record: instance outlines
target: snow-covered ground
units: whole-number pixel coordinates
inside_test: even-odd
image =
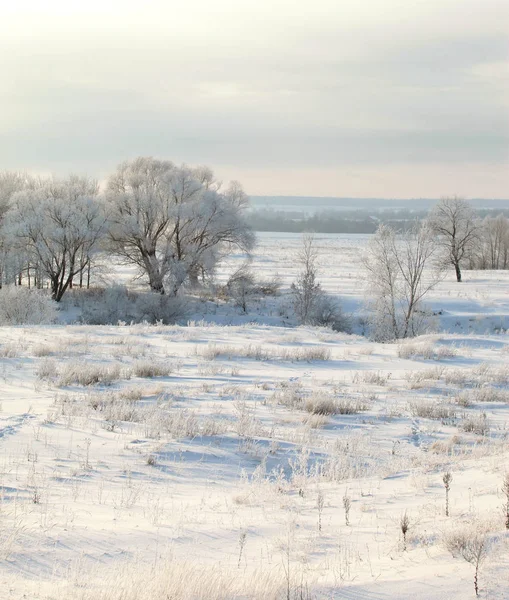
[[[452,273],[432,293],[430,304],[439,317],[441,331],[401,344],[376,344],[359,335],[342,334],[323,329],[289,327],[282,308],[284,299],[253,302],[247,315],[207,299],[189,326],[95,326],[73,325],[0,328],[0,584],[0,598],[60,599],[265,598],[338,598],[362,600],[461,600],[474,597],[474,566],[448,551],[446,540],[461,530],[463,538],[480,529],[487,549],[479,575],[482,598],[509,599],[509,537],[504,525],[502,484],[509,467],[509,299],[509,272],[465,272],[463,284],[454,283]],[[345,311],[354,315],[359,311],[365,285],[358,258],[369,237],[317,235],[324,289],[341,297]],[[299,235],[261,234],[252,269],[264,280],[278,273],[286,286],[296,277]],[[443,475],[452,472],[447,515]],[[236,256],[218,275],[224,279],[242,259]],[[401,526],[405,513],[410,525],[404,541]]]

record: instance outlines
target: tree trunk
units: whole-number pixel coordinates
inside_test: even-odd
[[[51,295],[52,299],[58,302],[59,301],[58,297],[59,293],[59,276],[57,275],[50,278],[51,290]]]
[[[199,283],[199,278],[198,280],[199,274],[199,269],[198,267],[194,267],[190,270],[189,275],[189,281],[190,285],[194,288],[198,287]]]
[[[461,282],[462,280],[462,276],[459,263],[455,261],[454,265],[456,274],[457,282]]]
[[[149,284],[152,291],[159,293],[163,295],[165,292],[163,282],[163,278],[159,266],[157,258],[154,251],[154,253],[146,253],[143,257],[145,266],[148,276],[149,280]]]

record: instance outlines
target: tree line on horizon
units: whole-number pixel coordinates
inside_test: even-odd
[[[401,232],[408,231],[412,229],[416,220],[424,220],[430,211],[424,210],[402,209],[379,209],[373,210],[364,208],[349,210],[332,208],[316,211],[310,214],[295,210],[279,210],[275,208],[249,209],[246,219],[254,231],[265,232],[305,233],[311,231],[316,233],[335,234],[374,234],[379,226],[383,224],[390,226]],[[509,218],[509,209],[474,209],[477,216],[481,219],[501,216]]]

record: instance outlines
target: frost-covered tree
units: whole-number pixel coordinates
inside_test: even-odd
[[[313,235],[305,234],[302,240],[302,246],[298,254],[297,259],[300,265],[301,269],[296,281],[291,286],[293,305],[298,321],[304,324],[312,324],[314,314],[316,308],[322,297],[323,293],[321,286],[317,279],[318,271],[318,255],[314,241]]]
[[[293,308],[298,321],[302,324],[321,326],[328,326],[337,331],[348,331],[350,326],[341,309],[340,304],[323,290],[318,280],[319,269],[318,262],[319,257],[313,234],[304,234],[302,241],[302,246],[297,255],[296,259],[301,269],[296,280],[291,286],[291,295]]]
[[[4,219],[3,228],[12,253],[21,254],[28,265],[32,265],[40,272],[40,276],[49,279],[52,298],[58,302],[72,283],[73,278],[84,270],[106,229],[106,219],[102,208],[98,200],[98,186],[96,182],[87,178],[73,175],[64,180],[39,180],[23,190],[13,195],[11,206]]]
[[[25,173],[17,171],[4,171],[0,173],[0,220],[10,207],[12,198],[16,193],[35,184],[35,180]]]
[[[372,337],[380,341],[387,341],[414,336],[421,332],[426,319],[426,312],[423,306],[423,301],[427,293],[437,284],[441,277],[440,267],[433,261],[437,251],[433,229],[426,221],[421,225],[416,224],[410,232],[400,235],[390,226],[381,225],[370,242],[363,258],[363,262],[368,280],[368,308],[370,313],[369,320]]]
[[[18,192],[26,188],[33,183],[33,179],[24,173],[13,171],[0,172],[0,289],[4,283],[13,283],[16,277],[19,277],[23,264],[22,255],[11,252],[10,244],[6,236],[6,231],[1,226],[3,220],[11,205],[13,196]]]
[[[455,270],[457,282],[462,282],[461,265],[468,256],[479,238],[480,224],[475,212],[469,203],[458,197],[442,198],[432,210],[429,219],[430,224],[437,235],[437,240],[443,250],[445,262],[452,265]]]
[[[478,237],[469,258],[469,267],[475,269],[509,269],[509,219],[501,214],[496,217],[486,217],[481,224]]]
[[[208,167],[191,168],[186,166],[177,167],[172,162],[148,157],[141,157],[131,161],[122,163],[108,180],[106,198],[110,222],[110,239],[113,251],[128,263],[136,265],[148,279],[150,287],[154,292],[176,294],[185,281],[196,282],[199,274],[211,273],[221,259],[234,247],[247,251],[253,247],[254,237],[244,218],[247,198],[239,183],[233,183],[224,192]]]

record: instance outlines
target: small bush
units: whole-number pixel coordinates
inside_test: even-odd
[[[231,275],[223,291],[223,295],[231,297],[234,301],[236,306],[242,309],[244,313],[247,312],[247,305],[250,298],[255,292],[255,279],[254,275],[250,269],[248,264],[244,264],[236,271]]]
[[[33,356],[38,357],[45,357],[49,356],[55,352],[56,348],[52,346],[44,344],[38,344],[33,348],[32,352]]]
[[[444,537],[444,544],[448,551],[455,557],[460,557],[470,564],[474,567],[474,576],[473,581],[475,594],[479,597],[479,580],[480,570],[489,553],[491,542],[487,528],[479,524],[477,526],[471,527],[465,527],[446,533]]]
[[[385,386],[388,382],[391,376],[391,373],[383,373],[379,371],[368,371],[362,372],[358,371],[360,372],[356,372],[353,378],[353,383],[364,383],[381,386]]]
[[[303,392],[299,384],[292,384],[279,391],[275,392],[272,397],[272,400],[278,404],[286,407],[292,409],[302,409],[304,402],[304,397]]]
[[[309,321],[311,325],[326,327],[330,327],[333,331],[351,333],[351,323],[347,316],[344,314],[338,301],[328,294],[322,293],[314,305],[310,315]]]
[[[137,361],[133,364],[132,371],[132,375],[136,377],[142,378],[165,377],[169,376],[172,371],[172,366],[168,364],[160,364],[147,361]]]
[[[484,387],[480,388],[476,388],[462,391],[455,399],[458,404],[467,407],[477,403],[494,402],[509,403],[509,390],[507,390],[491,387]]]
[[[284,598],[310,600],[311,596],[304,584],[294,585],[293,580],[299,573],[288,583],[283,569],[268,569],[253,572],[241,577],[237,570],[227,568],[222,564],[205,567],[190,559],[185,562],[161,561],[154,567],[143,566],[136,562],[112,565],[107,572],[90,574],[86,579],[86,583],[70,587],[61,595],[62,600],[196,600],[224,600],[228,599],[273,600]]]
[[[136,323],[145,322],[155,324],[159,322],[165,324],[173,324],[185,317],[188,310],[188,304],[185,299],[179,296],[175,297],[153,293],[141,293],[129,291],[125,286],[116,286],[100,290],[91,297],[87,297],[87,301],[83,303],[82,315],[81,317],[84,323],[96,325],[116,325],[119,321]]]
[[[487,414],[483,413],[479,415],[470,415],[464,416],[459,425],[460,429],[467,433],[473,433],[479,435],[484,436],[488,434],[490,429],[488,420],[486,415]]]
[[[353,398],[336,398],[330,395],[323,394],[323,395],[315,394],[305,400],[304,405],[305,410],[310,413],[316,415],[333,415],[337,414],[346,415],[352,415],[367,410],[369,407],[368,403],[362,400]]]
[[[137,407],[137,401],[121,397],[116,394],[109,393],[107,394],[94,394],[89,399],[89,404],[91,408],[100,413],[103,420],[110,422],[139,422],[142,418],[142,413]]]
[[[454,357],[458,354],[455,348],[448,346],[437,346],[430,342],[424,342],[407,341],[398,345],[398,357],[400,358],[412,360],[433,360],[438,361]]]
[[[23,345],[18,342],[8,342],[7,344],[0,346],[0,357],[5,358],[16,358],[20,357],[23,349]]]
[[[307,347],[293,348],[282,349],[280,357],[282,360],[295,361],[304,361],[308,362],[315,361],[328,361],[331,357],[331,352],[329,348],[322,346],[311,346]]]
[[[452,407],[440,404],[430,401],[413,401],[409,403],[409,408],[411,415],[417,417],[443,421],[455,418],[456,414]]]
[[[333,415],[337,413],[337,409],[336,400],[334,397],[327,395],[313,395],[305,400],[304,407],[306,411],[312,414],[319,415]]]
[[[0,289],[0,325],[24,325],[29,324],[33,325],[51,323],[57,320],[57,304],[44,293],[40,290],[34,290],[19,286],[9,286]]]
[[[471,382],[472,376],[470,372],[464,369],[448,369],[444,371],[443,378],[446,383],[452,385],[465,385]]]
[[[278,360],[289,361],[325,361],[330,359],[331,355],[330,349],[324,346],[313,346],[294,348],[274,348],[263,346],[256,344],[249,344],[246,346],[238,346],[209,344],[202,350],[201,355],[207,360],[214,360],[220,356],[225,356],[229,358],[248,358],[260,361]]]
[[[120,365],[104,365],[81,363],[68,363],[59,371],[58,378],[58,386],[63,387],[73,385],[89,386],[98,384],[109,385],[120,378]]]
[[[56,378],[58,373],[57,362],[53,359],[44,359],[40,363],[36,373],[38,378],[42,380],[51,380]]]
[[[311,429],[319,429],[325,426],[328,422],[327,415],[323,414],[310,414],[305,416],[303,420],[303,424]]]
[[[261,294],[265,296],[275,296],[279,295],[282,285],[282,281],[280,277],[276,274],[269,280],[261,281],[257,282],[257,287]]]
[[[199,420],[195,412],[185,409],[177,409],[165,413],[162,419],[163,428],[175,439],[181,439],[187,437],[194,437],[200,434]]]

